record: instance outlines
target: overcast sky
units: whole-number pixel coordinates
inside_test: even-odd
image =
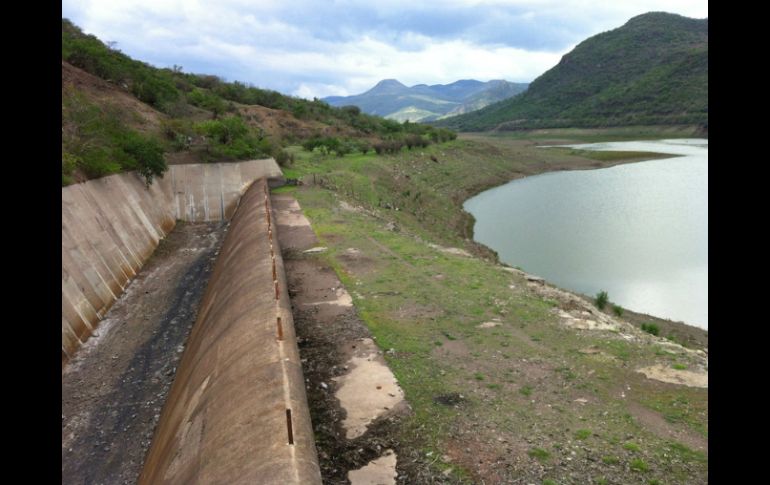
[[[586,38],[621,26],[633,16],[652,11],[665,11],[695,18],[708,17],[708,0],[434,0],[208,0],[62,0],[62,16],[103,41],[117,42],[116,48],[134,58],[162,68],[180,64],[185,72],[213,74],[230,81],[239,81],[293,95],[308,98],[362,93],[382,79],[394,78],[406,84],[445,84],[461,79],[531,81],[558,63],[561,57]]]

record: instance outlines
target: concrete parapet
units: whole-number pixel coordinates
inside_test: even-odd
[[[273,159],[230,163],[173,165],[162,179],[157,179],[148,189],[135,172],[114,175],[62,188],[62,366],[89,337],[100,320],[156,248],[160,240],[172,230],[177,220],[192,221],[207,221],[228,220],[234,212],[240,197],[253,181],[260,178],[281,175],[280,169]]]
[[[263,178],[245,193],[233,218],[200,306],[198,317],[190,336],[139,479],[139,484],[173,483],[196,484],[222,483],[233,484],[320,484],[321,480],[282,260],[272,216],[266,182]]]

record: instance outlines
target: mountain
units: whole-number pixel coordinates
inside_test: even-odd
[[[708,124],[708,19],[693,19],[662,12],[653,12],[634,17],[621,27],[589,38],[563,57],[559,64],[536,79],[522,95],[489,105],[481,110],[431,123],[465,131],[508,130],[553,127],[594,127],[598,126]]]
[[[461,80],[445,85],[431,85],[421,84],[408,87],[393,78],[379,81],[374,87],[362,94],[347,97],[333,96],[322,99],[330,105],[338,107],[354,105],[359,107],[363,112],[399,121],[427,121],[476,110],[495,102],[517,95],[527,89],[528,83],[513,83],[502,80],[483,82],[475,80]]]

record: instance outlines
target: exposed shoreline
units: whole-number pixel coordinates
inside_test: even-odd
[[[615,160],[597,160],[589,166],[578,164],[571,168],[565,165],[551,166],[542,166],[528,173],[522,173],[501,184],[491,184],[487,186],[474,187],[475,191],[460,203],[460,209],[465,216],[472,221],[469,228],[468,238],[473,245],[478,247],[485,253],[493,254],[496,262],[503,266],[512,267],[508,264],[500,261],[496,251],[489,247],[475,240],[472,229],[475,225],[475,217],[464,209],[465,202],[479,194],[491,189],[505,185],[515,180],[551,172],[574,170],[589,170],[602,169],[625,164],[646,162],[658,159],[674,158],[682,155],[649,152],[648,155]],[[693,346],[708,352],[708,330],[682,321],[676,321],[662,317],[635,311],[624,307],[623,318],[638,327],[645,323],[654,323],[660,327],[664,335],[670,335],[674,341],[689,347]],[[562,139],[555,143],[535,143],[540,149],[549,146],[556,147],[563,145],[583,144],[587,142]],[[588,300],[592,301],[593,297],[575,291],[560,287],[544,279],[546,284]],[[461,139],[476,139],[488,136],[481,134],[460,134]],[[541,276],[523,271],[527,275],[542,278]],[[696,135],[692,135],[693,138],[701,138]]]

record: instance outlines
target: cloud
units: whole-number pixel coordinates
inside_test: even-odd
[[[119,49],[131,56],[161,67],[182,65],[186,71],[212,74],[304,97],[355,94],[366,90],[382,78],[396,78],[408,85],[420,83],[446,83],[461,79],[530,81],[557,63],[561,56],[587,37],[622,25],[633,16],[650,11],[668,11],[699,18],[709,15],[706,0],[597,2],[585,0],[379,0],[292,1],[268,0],[220,0],[211,3],[198,0],[63,0],[62,15],[104,41],[116,41]]]

